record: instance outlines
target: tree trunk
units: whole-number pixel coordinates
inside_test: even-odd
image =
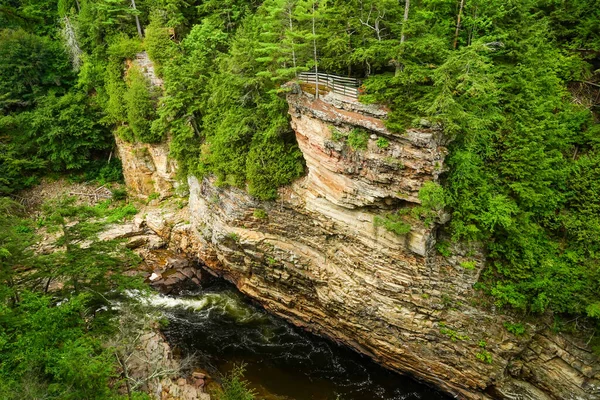
[[[295,44],[293,39],[292,37],[291,42],[292,57],[294,72],[295,76],[297,77],[296,55],[295,52]],[[289,32],[292,33],[293,31],[292,10],[292,4],[288,2],[288,14],[289,28]]]
[[[461,19],[463,9],[464,5],[464,0],[461,0],[460,3],[459,9],[455,34],[453,46],[453,49],[456,49],[457,47],[458,38],[460,29]]]
[[[138,15],[136,13],[135,18],[136,24],[138,33],[140,38],[143,38],[143,34],[139,19]],[[136,5],[135,4],[135,0],[131,0],[132,8],[137,11]]]
[[[52,277],[48,278],[47,283],[46,282],[44,293],[46,294],[48,293],[50,284],[51,284],[52,278],[50,278]]]
[[[313,0],[312,5],[312,23],[313,45],[313,51],[315,67],[316,89],[315,98],[318,99],[319,97],[319,86],[318,65],[317,51],[316,40],[316,32],[315,25],[316,23],[315,18],[316,20],[315,13],[315,6],[316,0]]]
[[[402,30],[401,31],[400,46],[401,48],[406,39],[405,32],[405,27],[408,20],[409,14],[410,4],[410,0],[406,0],[405,5],[403,20]],[[394,64],[395,66],[395,75],[398,76],[403,70],[404,65],[399,61],[401,60],[396,60]]]
[[[410,4],[410,0],[406,0],[405,5],[405,7],[403,19],[403,27],[402,25],[400,44],[403,44],[405,41],[405,26],[408,20]]]
[[[129,400],[133,399],[132,398],[132,394],[128,371],[127,367],[126,362],[123,362],[117,353],[118,352],[115,352],[115,356],[117,359],[123,370],[123,374],[125,378],[125,380],[126,388]]]

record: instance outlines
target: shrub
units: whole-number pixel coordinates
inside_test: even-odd
[[[446,204],[446,199],[444,189],[437,183],[428,180],[420,189],[418,195],[419,200],[422,201],[420,205],[412,208],[411,213],[415,218],[420,218],[427,225],[431,225],[440,212],[442,211]]]
[[[222,383],[222,389],[211,393],[215,400],[255,400],[255,393],[253,389],[248,388],[248,383],[243,378],[245,370],[243,365],[239,366],[235,366],[231,372],[225,377]]]
[[[503,325],[507,331],[515,335],[516,336],[521,336],[525,334],[526,330],[523,324],[521,323],[515,323],[505,322]]]
[[[39,104],[36,110],[28,114],[25,126],[29,128],[29,139],[39,147],[38,154],[49,161],[48,165],[53,171],[70,170],[80,170],[89,165],[95,154],[100,150],[106,150],[112,146],[112,138],[109,130],[99,122],[102,116],[101,111],[97,106],[88,102],[88,97],[85,93],[73,91],[59,97],[51,95],[38,99]]]
[[[133,130],[127,125],[119,125],[116,130],[115,133],[118,137],[125,141],[130,143],[135,142],[135,136]]]
[[[290,182],[294,179],[302,175],[304,171],[304,166],[301,152],[295,144],[286,143],[282,138],[274,137],[257,137],[251,145],[246,164],[246,176],[248,183],[248,190],[250,194],[262,200],[269,200],[277,198],[277,189],[281,186]]]
[[[253,211],[253,215],[255,218],[262,219],[267,219],[268,217],[268,216],[265,210],[261,209],[256,209]]]
[[[476,263],[473,261],[463,261],[465,262],[461,262],[460,265],[463,268],[469,270],[474,270],[476,266]]]
[[[110,201],[101,204],[95,208],[100,210],[102,216],[106,217],[106,221],[109,223],[114,223],[121,222],[125,220],[131,219],[131,217],[137,214],[138,210],[133,204],[129,203],[125,205],[113,208],[109,208]]]
[[[369,138],[369,134],[365,130],[361,128],[355,128],[348,134],[347,141],[348,145],[354,150],[363,150],[367,149],[368,142]]]
[[[447,327],[446,327],[445,323],[440,323],[440,328],[439,330],[441,334],[448,336],[451,340],[451,341],[455,342],[458,340],[462,341],[467,340],[470,338],[466,335],[462,335],[460,334],[456,331]]]
[[[400,215],[397,213],[393,214],[387,214],[383,217],[377,216],[374,219],[374,226],[383,226],[387,230],[396,234],[400,236],[407,234],[411,230],[411,226],[402,220]]]
[[[331,133],[331,138],[332,140],[337,142],[341,141],[345,139],[345,137],[344,133],[339,130],[335,127],[334,126],[330,126],[329,128]]]
[[[111,191],[112,195],[112,199],[115,201],[119,201],[124,200],[127,198],[127,193],[126,189],[125,189],[118,188]]]
[[[445,257],[449,257],[453,255],[450,249],[450,245],[451,244],[446,241],[440,241],[436,243],[436,249],[441,255]]]
[[[377,146],[382,149],[385,149],[389,147],[389,142],[386,138],[382,137],[379,137],[376,142]]]
[[[148,196],[147,201],[150,202],[152,201],[160,198],[160,193],[156,192],[153,192]]]
[[[481,361],[488,364],[492,364],[493,363],[493,359],[491,353],[490,353],[486,350],[484,349],[482,350],[476,354],[476,358]]]

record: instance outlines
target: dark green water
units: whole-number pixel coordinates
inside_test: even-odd
[[[171,345],[177,346],[184,355],[195,354],[198,366],[209,370],[212,374],[228,372],[235,364],[246,363],[245,377],[259,394],[256,399],[335,400],[370,400],[380,399],[393,400],[425,399],[435,400],[448,398],[435,390],[410,378],[393,373],[381,367],[368,359],[345,347],[297,328],[251,304],[230,285],[220,283],[196,292],[187,292],[175,298],[155,295],[148,301],[155,307],[163,310],[170,321],[169,326],[163,331]]]

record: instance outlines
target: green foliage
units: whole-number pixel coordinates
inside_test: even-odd
[[[97,241],[96,235],[105,223],[96,219],[109,212],[109,207],[105,204],[104,211],[76,204],[73,198],[56,199],[44,205],[42,218],[37,225],[52,234],[54,252],[46,254],[35,253],[32,249],[37,239],[34,222],[26,218],[24,207],[3,197],[0,202],[0,326],[0,399],[16,399],[28,398],[95,399],[99,400],[120,398],[120,385],[117,380],[117,366],[112,353],[103,343],[112,330],[110,298],[119,294],[119,289],[130,286],[130,280],[123,277],[122,271],[138,261],[137,257],[118,243]],[[62,283],[51,289],[51,284],[58,281]],[[99,310],[103,305],[107,311]]]
[[[491,354],[487,350],[483,349],[481,351],[476,354],[476,358],[481,361],[488,364],[492,364],[493,362],[493,358]]]
[[[93,327],[86,323],[92,303],[89,295],[77,295],[58,305],[54,304],[51,297],[29,292],[23,292],[18,307],[2,307],[0,351],[1,356],[0,373],[3,382],[0,386],[0,397],[13,400],[15,392],[21,395],[29,394],[35,398],[66,398],[106,399],[116,395],[116,390],[111,388],[109,384],[115,375],[114,361],[110,353],[102,348],[101,343],[93,333]]]
[[[162,66],[176,54],[177,49],[175,43],[170,40],[169,30],[165,25],[165,14],[158,12],[152,14],[150,20],[150,24],[146,27],[144,45],[149,57],[154,63],[155,73],[160,76],[162,75]]]
[[[473,261],[463,261],[465,262],[461,262],[460,265],[463,268],[469,270],[474,270],[476,266],[476,263]]]
[[[114,189],[111,191],[112,195],[112,200],[114,201],[118,201],[125,200],[127,197],[127,191],[126,189],[116,188],[118,189]]]
[[[359,128],[355,128],[347,135],[347,142],[350,147],[354,150],[366,150],[368,144],[369,136],[368,132],[363,129]]]
[[[331,139],[334,141],[338,142],[343,141],[346,137],[346,135],[339,130],[334,126],[330,126],[329,128],[331,133]]]
[[[156,113],[155,106],[157,95],[156,91],[152,88],[148,80],[143,74],[138,67],[133,66],[128,70],[127,77],[127,90],[123,96],[126,107],[127,117],[127,121],[135,139],[140,142],[147,143],[158,142],[162,140],[162,135],[157,134],[156,130],[151,130],[152,121],[156,118]]]
[[[449,242],[445,241],[438,241],[435,246],[437,251],[444,257],[448,257],[452,256],[451,246]]]
[[[148,197],[147,201],[150,202],[156,199],[159,199],[160,197],[160,193],[156,192],[152,192]]]
[[[253,211],[253,215],[255,218],[262,219],[267,219],[268,217],[268,215],[265,210],[261,209],[256,209]]]
[[[172,63],[164,66],[167,96],[164,106],[160,108],[160,118],[155,127],[162,129],[170,129],[173,135],[171,151],[177,158],[185,171],[198,175],[215,174],[221,185],[247,186],[250,193],[261,199],[272,199],[277,197],[277,188],[301,175],[304,171],[301,154],[294,141],[294,135],[289,125],[286,102],[274,92],[275,85],[269,78],[254,76],[260,65],[254,57],[259,28],[253,21],[249,21],[232,41],[230,53],[226,55],[220,52],[227,49],[226,37],[221,26],[205,20],[202,25],[197,25],[182,43],[183,54]],[[190,92],[181,92],[180,84],[189,81]],[[217,69],[218,73],[206,74],[209,68]],[[174,116],[183,116],[174,124]],[[188,69],[182,69],[180,65],[189,65]]]
[[[122,61],[126,59],[131,59],[142,50],[142,45],[139,39],[123,33],[118,33],[107,40],[108,44],[107,55],[109,56],[109,60],[117,60]]]
[[[35,262],[34,254],[31,247],[37,238],[33,233],[31,221],[25,220],[25,208],[19,204],[5,197],[0,197],[0,289],[0,295],[18,297],[18,290],[15,279],[19,267],[27,269],[31,267]]]
[[[54,245],[62,249],[51,254],[43,259],[41,273],[48,277],[49,281],[59,279],[64,283],[64,288],[78,292],[84,289],[99,292],[104,292],[112,288],[116,288],[129,279],[119,274],[122,269],[138,262],[138,257],[130,251],[121,248],[118,241],[99,241],[97,235],[107,223],[116,222],[134,214],[138,211],[131,205],[114,208],[110,208],[108,201],[96,207],[92,207],[76,204],[76,199],[72,197],[56,198],[43,204],[43,216],[41,221],[48,231],[57,235]]]
[[[505,322],[503,325],[507,331],[515,335],[516,336],[520,336],[524,335],[526,331],[525,326],[521,323],[515,323]]]
[[[59,43],[53,41],[46,37],[42,37],[20,30],[0,29],[0,87],[0,111],[3,115],[8,112],[17,111],[29,108],[37,103],[37,99],[47,94],[51,91],[61,95],[74,79],[74,75],[70,69],[70,64]]]
[[[101,118],[101,112],[96,106],[88,104],[87,97],[84,93],[71,92],[59,97],[51,95],[39,99],[39,104],[35,111],[24,116],[27,120],[26,125],[29,129],[29,139],[36,143],[38,149],[38,155],[49,162],[49,166],[56,171],[71,170],[80,170],[89,165],[93,155],[111,147],[111,136],[105,127],[97,123]]]
[[[440,326],[439,330],[441,334],[448,336],[451,340],[451,341],[455,342],[460,340],[461,341],[469,340],[469,337],[466,335],[462,335],[460,334],[456,331],[447,327],[444,323],[440,323],[439,326]]]
[[[234,242],[239,242],[240,238],[238,234],[234,232],[229,232],[226,237]]]
[[[253,389],[248,388],[248,383],[243,379],[244,371],[244,366],[235,366],[232,370],[223,380],[222,385],[222,389],[210,394],[217,400],[251,400],[255,399],[255,393]]]
[[[381,216],[375,216],[373,222],[376,227],[383,226],[387,230],[396,234],[397,235],[402,236],[410,232],[411,227],[408,223],[404,222],[403,217],[400,213],[392,213]]]
[[[488,364],[492,364],[493,363],[493,359],[491,353],[490,353],[486,350],[487,344],[487,342],[483,340],[479,340],[478,346],[482,349],[476,354],[476,358],[481,361]]]
[[[253,142],[248,153],[246,164],[246,177],[249,183],[248,187],[249,193],[261,199],[275,199],[277,196],[277,188],[290,182],[301,175],[304,171],[303,163],[300,161],[302,157],[300,150],[294,145],[288,144],[284,141],[266,137],[267,138],[257,138],[256,142]]]
[[[86,166],[83,172],[80,176],[75,175],[71,177],[76,181],[78,180],[87,182],[94,181],[102,185],[109,183],[115,183],[113,182],[123,183],[123,176],[122,165],[120,161],[117,157],[113,156],[108,160],[101,159],[93,160]]]
[[[109,209],[105,212],[104,212],[102,216],[105,217],[107,222],[112,223],[122,222],[126,220],[130,220],[134,216],[136,215],[138,211],[134,205],[130,203],[122,206],[116,207]]]
[[[446,196],[443,188],[437,183],[427,180],[419,190],[418,196],[421,204],[412,208],[410,212],[413,217],[421,219],[426,225],[431,225],[443,210],[446,204]]]
[[[386,138],[382,137],[379,137],[376,142],[377,147],[382,148],[380,149],[385,149],[389,147],[389,142]]]

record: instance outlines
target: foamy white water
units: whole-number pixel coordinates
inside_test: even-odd
[[[128,290],[125,294],[130,298],[135,300],[144,305],[152,308],[165,310],[172,309],[182,309],[194,311],[202,311],[201,315],[206,315],[213,310],[222,314],[227,314],[235,319],[240,323],[250,322],[258,319],[262,319],[266,317],[264,314],[244,303],[238,298],[227,292],[211,293],[205,293],[200,295],[196,298],[182,298],[172,297],[156,293],[145,293],[135,290]]]
[[[160,308],[180,308],[192,310],[201,310],[203,309],[212,303],[209,294],[199,299],[179,298],[175,298],[155,293],[143,294],[136,290],[128,290],[125,294],[129,297],[136,300],[145,305]]]

